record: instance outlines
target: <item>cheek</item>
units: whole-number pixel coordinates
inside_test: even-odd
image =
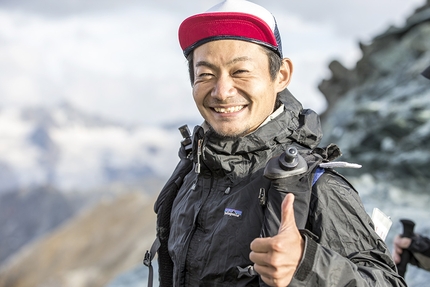
[[[198,87],[194,87],[192,92],[193,96],[193,98],[197,106],[199,106],[203,105],[204,97],[202,91]]]
[[[274,112],[276,100],[276,97],[269,97],[271,98],[266,97],[266,98],[259,101],[260,105],[259,106],[260,111],[264,117],[266,114],[267,116]]]

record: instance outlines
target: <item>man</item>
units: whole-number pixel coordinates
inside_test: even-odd
[[[194,100],[205,122],[195,128],[191,139],[185,139],[179,154],[181,160],[156,202],[159,272],[160,286],[407,286],[399,275],[387,247],[375,232],[373,224],[363,207],[357,192],[345,179],[330,168],[320,167],[340,155],[339,149],[334,145],[324,148],[317,147],[322,135],[318,117],[313,111],[304,109],[286,89],[291,79],[293,65],[290,59],[283,58],[280,37],[274,17],[264,8],[244,0],[227,0],[200,14],[194,15],[184,20],[179,29],[179,41],[188,62]]]
[[[397,235],[394,240],[393,257],[396,264],[401,264],[403,251],[406,250],[410,251],[411,255],[407,257],[406,262],[402,262],[405,266],[409,263],[425,270],[430,271],[430,238],[428,238],[419,234],[415,233],[412,237],[402,237],[401,235]],[[421,73],[425,78],[430,79],[430,65]]]

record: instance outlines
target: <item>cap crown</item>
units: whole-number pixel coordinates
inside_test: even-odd
[[[233,39],[253,42],[264,46],[274,51],[282,58],[282,48],[281,41],[275,18],[268,10],[254,3],[244,0],[226,0],[214,6],[205,12],[191,16],[184,20],[179,28],[179,42],[186,56],[197,47],[210,41],[225,39]]]

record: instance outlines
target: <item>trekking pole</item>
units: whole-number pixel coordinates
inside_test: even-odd
[[[401,255],[401,260],[398,265],[397,263],[398,274],[404,277],[407,269],[407,265],[412,255],[411,251],[404,249]],[[413,221],[405,219],[401,219],[400,222],[402,223],[403,227],[403,233],[399,236],[403,237],[412,238],[414,234],[414,230],[415,224]]]

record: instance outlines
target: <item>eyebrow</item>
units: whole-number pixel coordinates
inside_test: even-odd
[[[251,58],[247,56],[241,56],[243,57],[238,57],[231,60],[232,61],[227,62],[227,65],[231,65],[236,63],[239,62],[243,61],[247,61],[251,60]],[[212,69],[216,69],[216,66],[213,64],[209,62],[205,61],[200,61],[196,63],[195,67],[205,66]]]
[[[243,57],[239,57],[235,58],[226,64],[229,65],[239,62],[243,61],[247,61],[251,60],[251,58],[247,56],[241,56]]]
[[[215,65],[210,63],[206,61],[200,61],[196,63],[195,66],[196,67],[205,66],[212,69],[215,69],[216,67]]]

